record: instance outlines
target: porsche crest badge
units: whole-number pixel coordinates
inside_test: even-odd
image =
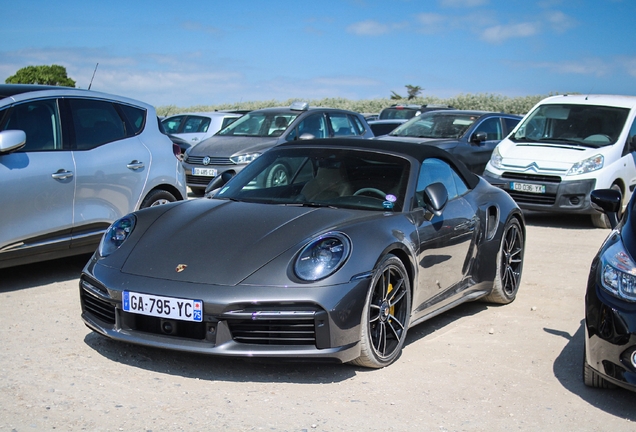
[[[187,265],[185,264],[178,264],[175,269],[177,273],[183,272],[187,267]]]

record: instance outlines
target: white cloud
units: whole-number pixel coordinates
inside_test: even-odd
[[[347,32],[362,36],[376,36],[385,34],[390,32],[391,28],[389,25],[383,24],[373,20],[364,21],[352,24],[347,27]]]
[[[521,23],[505,25],[498,25],[487,28],[481,34],[481,38],[486,41],[492,43],[500,43],[511,38],[524,38],[533,36],[539,32],[540,24],[527,22],[525,23]]]
[[[545,14],[547,22],[549,22],[554,30],[560,33],[568,30],[573,27],[577,25],[577,23],[575,19],[559,11],[552,11]]]
[[[475,7],[487,4],[489,3],[489,0],[440,0],[440,6],[445,7],[462,8]]]
[[[588,58],[588,59],[552,62],[541,62],[528,64],[529,67],[547,69],[553,72],[561,74],[588,75],[592,75],[598,77],[610,74],[615,68],[615,63],[606,59],[598,58]],[[636,58],[635,62],[634,66],[636,66]]]

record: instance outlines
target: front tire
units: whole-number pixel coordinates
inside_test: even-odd
[[[512,218],[507,222],[502,235],[499,251],[497,255],[497,262],[496,275],[493,284],[493,288],[490,294],[482,299],[486,302],[501,304],[507,304],[512,302],[516,297],[520,283],[523,263],[524,247],[524,237],[522,229],[518,219]]]
[[[351,362],[355,365],[372,368],[380,368],[390,365],[399,357],[407,334],[411,311],[411,294],[408,274],[402,262],[393,255],[386,255],[378,265],[371,282],[361,322],[361,356]]]

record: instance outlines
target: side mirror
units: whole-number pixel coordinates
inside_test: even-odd
[[[425,219],[431,220],[433,216],[440,216],[444,208],[448,201],[448,193],[446,188],[441,182],[437,182],[431,184],[424,189],[423,194],[423,200],[427,215]]]
[[[218,176],[212,179],[208,184],[205,190],[205,196],[209,196],[211,192],[215,191],[215,190],[220,188],[226,184],[231,178],[233,178],[236,173],[233,171],[229,170],[225,171]]]
[[[9,153],[21,149],[26,143],[26,133],[21,130],[6,130],[0,132],[0,154]]]
[[[474,134],[473,134],[471,138],[471,142],[476,144],[478,145],[481,143],[486,141],[487,139],[487,133],[485,132],[478,132]]]
[[[612,229],[618,225],[618,215],[621,205],[621,194],[619,191],[611,189],[598,189],[591,192],[591,204],[594,209],[607,215]]]

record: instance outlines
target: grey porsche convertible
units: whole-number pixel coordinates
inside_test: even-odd
[[[375,368],[387,366],[399,357],[409,328],[463,302],[478,300],[502,304],[515,300],[522,272],[525,237],[524,216],[509,195],[470,172],[451,155],[435,147],[400,142],[342,139],[321,139],[283,144],[264,153],[237,174],[220,175],[211,181],[209,197],[140,210],[113,222],[80,277],[80,293],[83,322],[94,331],[109,338],[141,345],[213,355],[328,360]],[[271,177],[282,165],[290,175],[283,179]]]

